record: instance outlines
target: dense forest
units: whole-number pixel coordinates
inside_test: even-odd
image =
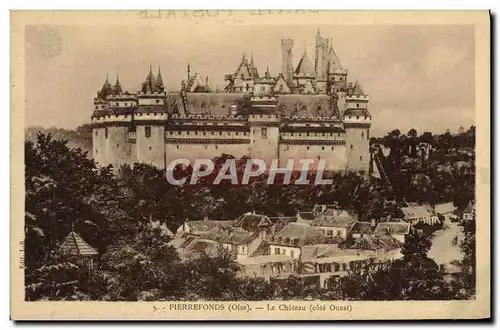
[[[470,275],[451,285],[444,283],[438,267],[427,255],[431,236],[414,232],[403,250],[404,258],[395,263],[353,272],[329,292],[308,292],[300,281],[292,276],[283,284],[269,283],[257,278],[242,278],[237,276],[237,266],[227,254],[216,258],[203,257],[182,263],[175,250],[170,247],[165,233],[155,223],[163,223],[174,232],[185,220],[216,219],[233,219],[245,212],[254,211],[271,216],[296,214],[297,210],[309,210],[315,204],[338,202],[340,206],[357,214],[362,221],[395,211],[388,208],[384,200],[427,202],[454,201],[460,210],[474,197],[474,156],[462,153],[462,149],[474,150],[475,127],[460,134],[418,135],[412,131],[406,136],[394,130],[381,139],[372,141],[390,147],[387,161],[395,169],[405,164],[407,170],[393,173],[399,186],[389,188],[381,181],[350,172],[333,174],[334,184],[321,186],[265,185],[266,178],[257,179],[245,186],[234,186],[223,182],[219,185],[212,185],[202,180],[196,185],[172,186],[166,181],[162,170],[142,164],[114,169],[110,166],[101,168],[89,157],[87,150],[42,132],[25,141],[26,228],[25,251],[26,299],[115,300],[205,299],[210,300],[251,299],[293,299],[312,295],[326,299],[361,299],[365,300],[470,298],[474,294],[475,246],[474,226],[464,223],[465,238],[461,247],[464,253],[462,268]],[[84,269],[62,258],[58,248],[72,228],[99,252],[95,273],[90,277]],[[408,156],[407,146],[417,141],[424,141],[434,146],[434,152],[425,164]],[[231,155],[223,155],[214,160],[218,167]],[[191,172],[188,168],[180,170],[187,176]],[[237,160],[240,169],[245,160]]]

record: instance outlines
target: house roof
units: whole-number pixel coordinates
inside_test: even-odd
[[[237,218],[235,222],[235,226],[240,227],[246,230],[251,231],[256,231],[260,228],[270,227],[272,224],[271,220],[267,216],[259,214],[250,213],[246,213]]]
[[[206,232],[214,227],[229,228],[233,226],[235,222],[231,220],[202,220],[200,221],[187,221],[187,225],[192,228],[191,229],[192,231],[199,232]]]
[[[241,258],[237,259],[237,263],[244,265],[265,264],[269,263],[286,262],[294,261],[295,260],[291,257],[287,255],[279,254],[275,254],[273,255],[266,255],[251,257]]]
[[[190,244],[185,247],[187,251],[188,250],[193,252],[204,253],[210,254],[215,252],[219,247],[219,245],[217,242],[210,240],[201,239],[197,238],[199,239],[194,239]]]
[[[313,226],[325,227],[344,228],[349,228],[356,222],[356,218],[352,216],[348,215],[342,214],[338,216],[330,216],[321,214],[319,218],[312,223]]]
[[[321,244],[326,243],[329,239],[322,232],[315,228],[307,224],[297,222],[293,222],[286,225],[278,234],[273,237],[270,237],[269,241],[273,244],[282,245],[301,247],[301,246],[315,244]]]
[[[374,231],[374,234],[385,235],[399,235],[408,234],[410,229],[410,225],[409,223],[401,222],[382,222],[377,225]]]
[[[402,243],[397,240],[389,235],[385,235],[381,236],[377,235],[366,235],[362,237],[357,239],[356,239],[354,243],[350,246],[351,249],[370,250],[374,250],[385,249],[386,251],[391,250],[402,247]]]
[[[251,242],[258,236],[258,232],[251,232],[247,231],[242,228],[238,227],[228,228],[227,229],[216,227],[207,232],[200,236],[200,238],[213,240],[222,243],[238,245],[242,245],[247,244]]]
[[[474,205],[471,203],[469,203],[463,212],[464,213],[473,213],[474,211]]]
[[[355,222],[351,229],[351,233],[362,234],[371,234],[372,232],[371,223],[369,222]]]
[[[271,217],[269,218],[273,224],[272,227],[274,231],[274,232],[278,232],[285,227],[288,223],[294,222],[298,221],[296,217]]]
[[[62,244],[60,248],[62,250],[63,254],[70,255],[89,256],[93,256],[98,255],[98,252],[94,249],[77,234],[72,230],[65,239]]]
[[[455,211],[456,209],[456,208],[453,203],[454,202],[447,202],[449,203],[436,204],[434,208],[436,213],[441,214],[447,213],[451,213]]]
[[[409,206],[407,207],[401,207],[401,210],[404,215],[405,220],[406,219],[411,219],[428,217],[432,216],[432,215],[426,207],[422,206]]]

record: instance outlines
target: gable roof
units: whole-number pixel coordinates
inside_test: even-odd
[[[312,63],[309,58],[305,49],[304,52],[296,68],[295,73],[295,74],[299,74],[310,75],[314,73],[314,71]]]
[[[93,256],[98,255],[98,252],[95,250],[87,243],[77,234],[72,230],[65,239],[62,244],[60,248],[65,255]]]
[[[349,228],[356,222],[356,218],[352,216],[348,215],[342,214],[338,216],[332,216],[324,215],[322,214],[312,224],[313,226],[326,227],[345,228]]]
[[[258,232],[250,232],[243,229],[239,227],[235,227],[227,229],[215,227],[200,236],[201,239],[206,239],[228,244],[241,245],[248,244],[254,240],[258,236]]]
[[[356,239],[354,243],[350,246],[351,249],[370,250],[376,250],[383,249],[387,251],[402,247],[404,245],[390,235],[381,235],[383,236],[375,235],[366,235],[362,237],[357,239]]]
[[[422,206],[409,206],[407,207],[401,207],[401,210],[404,215],[405,220],[406,219],[411,219],[428,217],[432,216],[432,215],[426,207]]]
[[[288,224],[278,233],[273,237],[272,235],[269,240],[271,244],[284,245],[300,247],[305,245],[318,244],[322,244],[327,242],[329,238],[325,236],[322,232],[315,228],[309,225],[304,223],[293,222]]]
[[[272,224],[271,220],[267,216],[258,214],[251,213],[247,213],[240,216],[235,222],[235,226],[240,227],[248,231],[255,231],[261,228],[270,227]]]
[[[193,232],[206,232],[215,227],[228,228],[232,227],[234,225],[234,221],[230,220],[203,220],[199,221],[187,221],[186,224],[190,227]]]
[[[405,222],[383,222],[378,224],[374,231],[374,234],[385,235],[399,235],[408,234],[410,229],[410,224]]]
[[[353,94],[356,95],[365,95],[363,90],[361,86],[357,80],[356,82],[353,89]]]
[[[435,212],[441,214],[447,213],[451,213],[455,211],[456,209],[456,208],[453,203],[454,202],[447,202],[449,203],[445,203],[437,204],[435,206]]]

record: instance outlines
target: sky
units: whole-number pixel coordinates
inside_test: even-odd
[[[186,65],[191,64],[191,72],[207,76],[212,87],[224,88],[224,74],[235,72],[243,53],[252,54],[259,73],[263,74],[268,66],[273,76],[281,71],[281,39],[294,38],[293,61],[295,66],[305,49],[313,62],[316,30],[320,28],[322,37],[330,38],[343,67],[348,69],[350,81],[358,81],[370,98],[369,109],[373,116],[372,131],[375,137],[396,128],[406,133],[411,127],[420,131],[443,132],[448,129],[456,132],[459,126],[467,128],[474,124],[475,85],[474,58],[474,26],[443,25],[437,26],[421,25],[277,26],[246,26],[190,25],[187,32],[159,26],[137,26],[132,25],[100,26],[26,26],[25,50],[26,126],[73,128],[89,122],[93,109],[93,99],[108,74],[113,85],[118,74],[123,87],[131,92],[137,91],[152,65],[154,73],[160,66],[166,89],[178,90],[182,80],[187,79]]]

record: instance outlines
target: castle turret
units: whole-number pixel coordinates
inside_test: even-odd
[[[359,82],[355,82],[354,88],[350,89],[346,97],[345,110],[343,114],[344,122],[344,128],[346,132],[346,137],[348,164],[348,169],[359,171],[363,171],[368,174],[369,166],[369,145],[371,121],[371,115],[368,108],[369,97],[364,92]]]
[[[327,80],[327,64],[328,60],[327,56],[328,50],[328,38],[322,38],[320,32],[319,27],[316,35],[315,58],[315,71],[316,79],[321,80]]]
[[[136,125],[133,133],[136,153],[135,156],[137,162],[142,163],[150,164],[160,168],[165,168],[165,126],[167,118],[167,113],[165,107],[166,94],[163,89],[163,81],[160,72],[155,80],[150,68],[150,70],[142,86],[142,90],[137,93],[137,100],[138,104],[135,112],[134,119]]]
[[[252,96],[250,99],[251,108],[249,109],[248,122],[250,126],[250,157],[264,160],[269,165],[273,159],[278,159],[279,126],[281,122],[280,118],[277,114],[277,97],[268,95],[267,96],[261,95],[263,96]]]

